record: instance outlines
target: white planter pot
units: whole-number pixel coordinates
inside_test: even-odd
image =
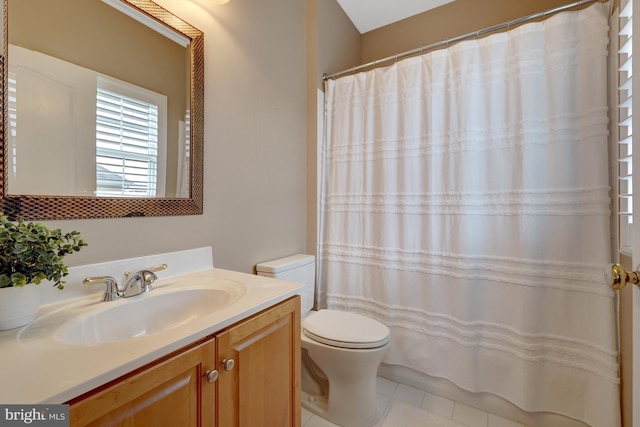
[[[35,319],[40,303],[39,292],[37,285],[29,284],[23,287],[16,287],[0,288],[0,330],[5,330],[20,327],[30,323]]]

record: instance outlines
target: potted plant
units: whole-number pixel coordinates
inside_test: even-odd
[[[21,218],[16,223],[9,221],[5,215],[0,212],[0,330],[10,329],[25,325],[34,320],[38,310],[39,302],[38,292],[35,286],[25,286],[29,284],[39,285],[43,280],[48,280],[59,289],[63,289],[63,277],[68,275],[68,269],[62,260],[66,255],[79,251],[82,247],[87,245],[82,239],[79,232],[73,231],[64,234],[60,229],[52,230],[40,223],[25,223]]]

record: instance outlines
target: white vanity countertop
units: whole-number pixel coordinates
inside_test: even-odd
[[[100,302],[104,285],[97,287],[95,293],[70,300],[50,303],[41,307],[36,320],[31,324],[21,328],[0,332],[0,376],[2,383],[0,390],[0,404],[14,404],[63,403],[172,352],[219,331],[247,317],[299,293],[301,284],[276,280],[265,277],[214,268],[207,269],[155,281],[153,291],[137,296],[110,302]],[[232,301],[220,309],[192,319],[169,329],[144,336],[117,342],[89,345],[72,344],[60,338],[59,331],[64,330],[66,324],[83,310],[101,309],[112,304],[127,304],[138,298],[152,298],[163,293],[173,292],[182,288],[205,288],[216,284],[236,282],[239,290]]]

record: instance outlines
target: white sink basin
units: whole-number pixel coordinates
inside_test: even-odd
[[[60,338],[68,343],[80,345],[92,345],[122,341],[147,336],[168,330],[188,323],[199,317],[221,309],[235,300],[237,296],[233,289],[184,289],[171,292],[154,294],[153,292],[130,298],[109,302],[100,303],[99,310],[80,315],[65,324],[62,329]]]

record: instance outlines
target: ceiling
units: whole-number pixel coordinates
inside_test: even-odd
[[[360,33],[364,33],[437,7],[455,0],[337,0],[342,8],[351,20]]]

